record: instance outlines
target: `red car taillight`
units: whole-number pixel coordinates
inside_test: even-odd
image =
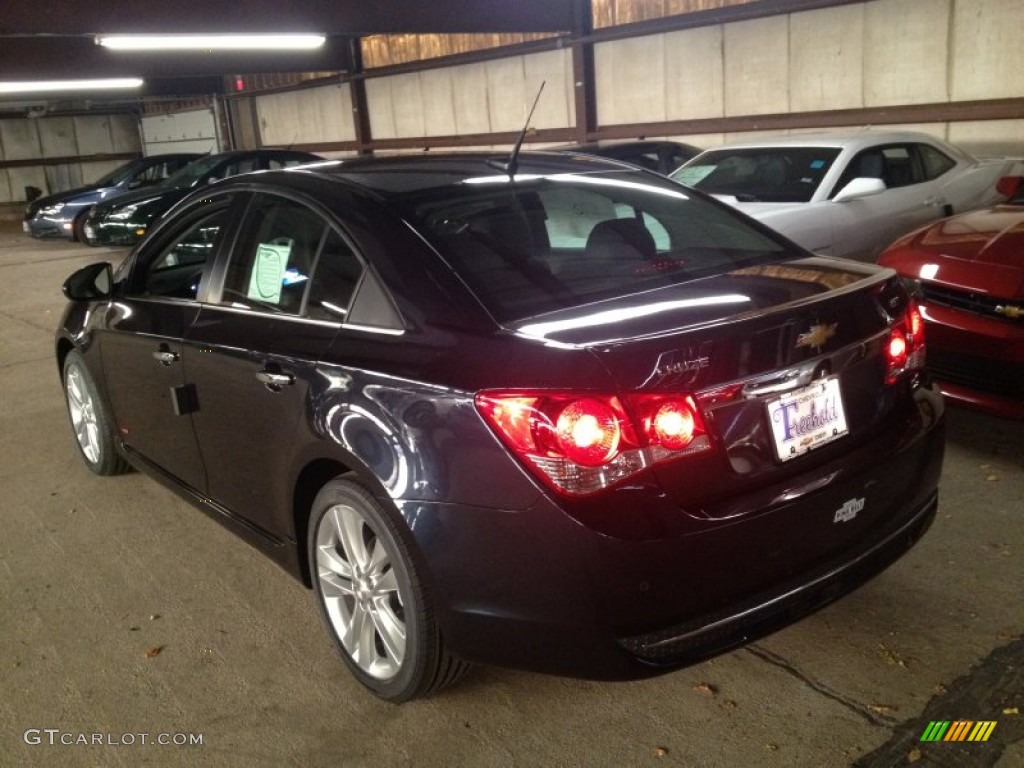
[[[895,324],[891,330],[884,352],[886,356],[887,368],[886,377],[887,383],[892,384],[904,373],[923,369],[925,361],[925,348],[924,321],[916,301],[910,299],[903,318]]]
[[[474,399],[479,412],[513,453],[544,481],[556,490],[569,495],[585,495],[606,488],[639,472],[652,463],[669,460],[709,449],[710,445],[702,419],[692,397],[672,395],[633,395],[625,398],[629,411],[618,396],[604,394],[518,391],[514,392],[481,392]]]

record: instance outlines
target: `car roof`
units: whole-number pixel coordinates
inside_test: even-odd
[[[208,156],[212,158],[226,159],[247,156],[257,156],[284,155],[302,157],[319,157],[311,153],[299,150],[286,149],[282,148],[260,148],[258,149],[232,150],[216,153],[208,153],[208,155],[199,155],[202,157]]]
[[[508,176],[504,166],[509,157],[508,153],[482,152],[462,153],[437,153],[383,157],[363,157],[314,163],[288,171],[310,172],[343,179],[369,189],[385,197],[395,196],[474,179],[485,181],[492,178],[497,181]],[[621,172],[639,172],[635,166],[614,160],[583,154],[562,153],[553,151],[524,151],[519,154],[517,174],[531,176],[576,173]]]
[[[694,145],[666,139],[606,139],[593,141],[560,145],[549,148],[554,150],[565,151],[578,150],[582,151],[600,149],[598,150],[612,149],[668,147],[676,147],[686,149],[693,149]]]
[[[945,148],[950,146],[945,142],[924,132],[904,131],[885,131],[862,130],[854,132],[833,132],[797,134],[785,136],[769,137],[745,141],[730,142],[709,150],[774,147],[826,147],[849,148],[855,151],[876,145],[894,143],[923,142],[934,144]]]

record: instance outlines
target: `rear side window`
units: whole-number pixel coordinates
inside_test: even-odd
[[[506,184],[457,187],[461,194],[435,190],[410,213],[453,270],[466,282],[499,321],[517,320],[537,314],[722,273],[785,254],[804,255],[750,225],[726,207],[708,201],[668,181],[661,182],[644,173],[610,172],[601,174],[561,175],[516,183],[513,190]]]
[[[327,233],[315,268],[306,309],[307,316],[314,319],[344,322],[347,316],[350,303],[363,271],[362,264],[347,242],[333,229]]]
[[[937,149],[927,144],[916,144],[916,148],[920,156],[926,180],[932,180],[937,178],[951,169],[956,165],[955,161]]]

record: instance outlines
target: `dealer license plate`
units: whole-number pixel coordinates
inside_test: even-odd
[[[768,418],[773,432],[776,454],[779,460],[785,462],[840,438],[848,433],[838,377],[832,376],[817,380],[807,387],[783,395],[770,401],[766,405]]]

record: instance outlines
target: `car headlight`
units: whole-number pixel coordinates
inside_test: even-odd
[[[136,212],[139,204],[131,204],[115,210],[106,217],[113,220],[124,220],[132,217]]]
[[[40,208],[38,213],[45,216],[52,216],[61,212],[64,208],[66,204],[63,202],[59,202],[54,204]]]

